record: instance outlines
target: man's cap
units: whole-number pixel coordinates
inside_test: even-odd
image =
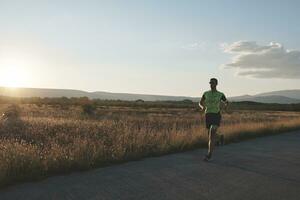
[[[209,83],[216,82],[214,83],[218,84],[218,80],[215,78],[211,78]]]

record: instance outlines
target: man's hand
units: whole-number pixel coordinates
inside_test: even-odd
[[[223,102],[223,111],[228,114],[231,114],[233,112],[229,110],[228,107],[229,102],[228,101],[224,101],[226,102]]]
[[[200,111],[200,113],[204,113],[206,108],[205,105],[204,100],[205,102],[205,96],[203,95],[199,103]]]
[[[199,107],[200,113],[204,113],[206,108],[203,104],[202,106],[200,102],[199,104]]]
[[[200,113],[205,113],[205,107],[200,107]]]

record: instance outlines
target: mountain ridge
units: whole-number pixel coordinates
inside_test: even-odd
[[[103,91],[88,92],[82,90],[70,89],[63,89],[41,88],[13,88],[0,87],[0,95],[4,96],[17,97],[39,97],[43,98],[47,97],[51,98],[58,97],[69,97],[67,98],[76,97],[87,97],[93,99],[119,100],[134,101],[140,99],[146,101],[181,101],[187,99],[191,100],[195,102],[199,101],[201,97],[177,96],[147,94],[120,93],[107,92]],[[292,90],[283,90],[260,93],[255,95],[245,95],[230,97],[227,98],[231,101],[251,101],[265,103],[279,103],[283,104],[300,103],[300,90],[296,89]]]

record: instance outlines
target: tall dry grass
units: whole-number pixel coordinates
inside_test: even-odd
[[[21,105],[19,120],[14,120],[10,123],[0,123],[0,185],[2,186],[20,181],[37,179],[56,174],[66,173],[78,170],[83,170],[106,165],[150,156],[154,156],[202,147],[206,147],[207,139],[207,133],[204,127],[203,116],[194,110],[178,109],[139,109],[117,108],[103,108],[99,110],[90,118],[81,115],[81,108],[75,107],[65,110],[53,107],[35,107],[31,105]],[[223,114],[223,125],[220,130],[225,136],[227,143],[234,142],[249,138],[292,130],[300,129],[300,114],[292,112],[249,112],[236,112],[231,115]]]

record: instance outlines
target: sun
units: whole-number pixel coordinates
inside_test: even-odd
[[[22,74],[23,74],[19,69],[15,67],[10,67],[12,68],[6,68],[1,70],[1,79],[0,81],[2,86],[11,87],[20,87],[24,81],[24,78]]]
[[[16,88],[14,87],[23,87],[28,84],[29,75],[28,70],[26,64],[24,62],[12,59],[6,59],[0,61],[0,86]]]

